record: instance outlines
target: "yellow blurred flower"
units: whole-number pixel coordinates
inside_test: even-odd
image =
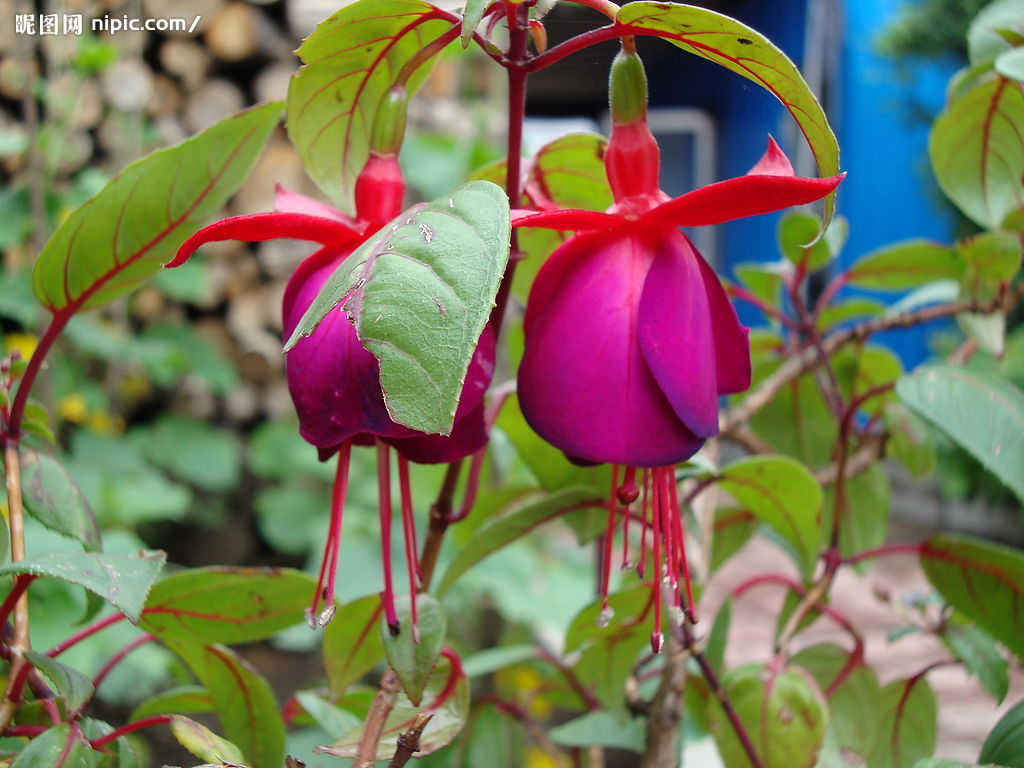
[[[546,752],[535,746],[528,746],[525,752],[523,764],[524,768],[558,768],[558,763]]]
[[[57,411],[59,416],[62,420],[80,424],[84,422],[88,416],[88,407],[85,398],[81,393],[75,392],[64,397],[59,401]]]
[[[38,340],[36,336],[30,334],[18,333],[10,333],[5,336],[4,342],[7,355],[16,350],[20,353],[21,357],[25,360],[30,359],[36,348]]]
[[[87,424],[90,429],[99,434],[120,434],[124,432],[125,424],[123,417],[115,416],[103,411],[98,411],[90,414]]]

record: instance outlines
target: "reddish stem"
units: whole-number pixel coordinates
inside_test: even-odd
[[[168,715],[155,715],[121,726],[110,733],[89,742],[93,750],[100,750],[106,745],[130,733],[149,727],[166,724],[172,722],[172,717]]]
[[[461,24],[453,26],[433,41],[422,48],[410,59],[406,63],[395,79],[394,86],[406,86],[410,77],[427,61],[441,51],[461,33]]]
[[[109,659],[98,672],[93,681],[93,686],[94,690],[98,689],[102,683],[112,670],[130,653],[137,648],[150,642],[157,640],[156,636],[151,634],[145,634],[135,639],[127,644]]]
[[[17,574],[14,579],[14,583],[11,590],[0,607],[0,626],[6,623],[17,602],[25,592],[31,583],[38,577],[31,574]]]
[[[412,502],[407,460],[398,453],[398,465],[404,544],[407,562],[412,630],[414,642],[419,642],[417,607],[417,595],[420,579],[419,568],[417,560],[417,549],[415,523],[413,516]]]
[[[920,554],[922,545],[919,542],[914,544],[892,544],[886,545],[856,553],[842,560],[843,564],[853,565],[872,558],[883,556],[901,554]]]
[[[71,647],[105,628],[121,621],[127,618],[122,614],[117,613],[96,622],[80,631],[58,645],[46,652],[46,655],[55,658]]]
[[[795,331],[799,328],[799,324],[776,307],[772,305],[744,287],[733,284],[726,287],[726,293],[732,298],[746,302],[756,307],[765,314],[777,320],[789,329]]]
[[[64,312],[59,314],[54,314],[49,325],[40,339],[30,359],[22,376],[16,393],[10,409],[10,414],[4,435],[5,440],[17,443],[20,438],[20,431],[25,409],[31,389],[40,371],[46,355],[74,313]]]
[[[13,725],[4,730],[4,737],[22,737],[33,738],[48,730],[49,726],[35,725]]]
[[[435,711],[441,707],[450,697],[455,690],[459,680],[464,678],[465,674],[458,654],[450,648],[444,647],[441,652],[441,655],[448,659],[450,666],[450,673],[445,685],[431,704],[425,709],[425,713]]]

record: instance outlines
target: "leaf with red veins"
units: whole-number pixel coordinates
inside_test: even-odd
[[[1024,93],[1019,82],[997,78],[980,84],[952,103],[949,108],[933,125],[929,142],[929,151],[934,172],[942,190],[967,216],[986,229],[1007,229],[1018,232],[1024,229],[1024,129]]]
[[[229,240],[256,242],[278,239],[293,239],[318,243],[322,245],[339,248],[356,243],[362,238],[359,233],[337,220],[297,213],[278,213],[274,212],[245,215],[222,220],[200,230],[182,245],[174,259],[164,266],[171,268],[179,266],[188,260],[199,247],[210,242]]]
[[[837,141],[820,104],[793,62],[767,38],[739,21],[707,9],[672,3],[639,0],[623,6],[617,16],[616,27],[619,34],[655,35],[663,38],[686,51],[718,64],[765,88],[783,103],[800,127],[817,161],[819,172],[825,176],[835,175],[839,168],[839,150]],[[834,195],[827,198],[822,233],[834,214]]]
[[[369,155],[369,139],[377,107],[403,67],[426,46],[456,23],[456,18],[421,0],[362,0],[346,6],[319,25],[297,51],[305,65],[292,77],[287,102],[287,125],[289,136],[302,157],[308,173],[329,198],[346,211],[354,212],[354,184]],[[432,68],[425,63],[405,83],[410,97],[419,87]]]
[[[37,259],[33,279],[36,296],[45,307],[66,319],[79,310],[95,307],[121,296],[155,273],[186,236],[215,213],[247,178],[280,116],[280,102],[252,108],[218,123],[177,146],[154,153],[128,166],[96,195],[71,214],[49,240]]]

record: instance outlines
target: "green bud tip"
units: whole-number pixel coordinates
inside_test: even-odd
[[[401,86],[394,86],[385,95],[379,105],[375,116],[370,139],[370,150],[379,155],[397,155],[401,147],[405,132],[408,97],[406,89]]]
[[[610,105],[613,123],[619,125],[630,124],[646,117],[647,93],[647,80],[642,62],[636,53],[622,50],[613,61],[610,72],[610,87],[609,91]]]

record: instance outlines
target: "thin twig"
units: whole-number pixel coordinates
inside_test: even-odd
[[[382,679],[365,721],[363,732],[353,764],[353,768],[373,768],[379,743],[388,717],[394,706],[400,686],[396,675],[392,669],[388,667]]]
[[[829,356],[852,341],[864,341],[874,334],[885,330],[910,327],[965,312],[988,314],[998,311],[1006,311],[1016,305],[1024,294],[1024,286],[1020,286],[985,303],[974,300],[926,307],[918,310],[879,317],[833,333],[822,339],[822,350]],[[819,350],[809,347],[798,352],[784,362],[737,406],[722,414],[720,421],[720,432],[729,433],[746,422],[769,403],[781,389],[810,369],[818,360]]]
[[[433,717],[432,713],[420,713],[416,717],[411,727],[398,736],[396,751],[389,764],[389,768],[403,768],[413,755],[420,751],[422,732]]]
[[[28,601],[27,593],[23,590],[13,608],[13,637],[10,646],[11,653],[7,684],[3,700],[0,704],[0,732],[7,728],[15,714],[25,678],[24,670],[27,664],[23,654],[30,647]],[[25,560],[24,514],[20,473],[20,458],[16,438],[7,438],[4,447],[4,458],[9,515],[11,562],[15,563]]]
[[[647,708],[647,737],[646,748],[641,764],[642,768],[678,768],[680,757],[679,728],[685,703],[684,698],[687,662],[691,652],[672,631],[669,635],[666,647],[665,662],[660,672],[661,680],[657,691]]]

